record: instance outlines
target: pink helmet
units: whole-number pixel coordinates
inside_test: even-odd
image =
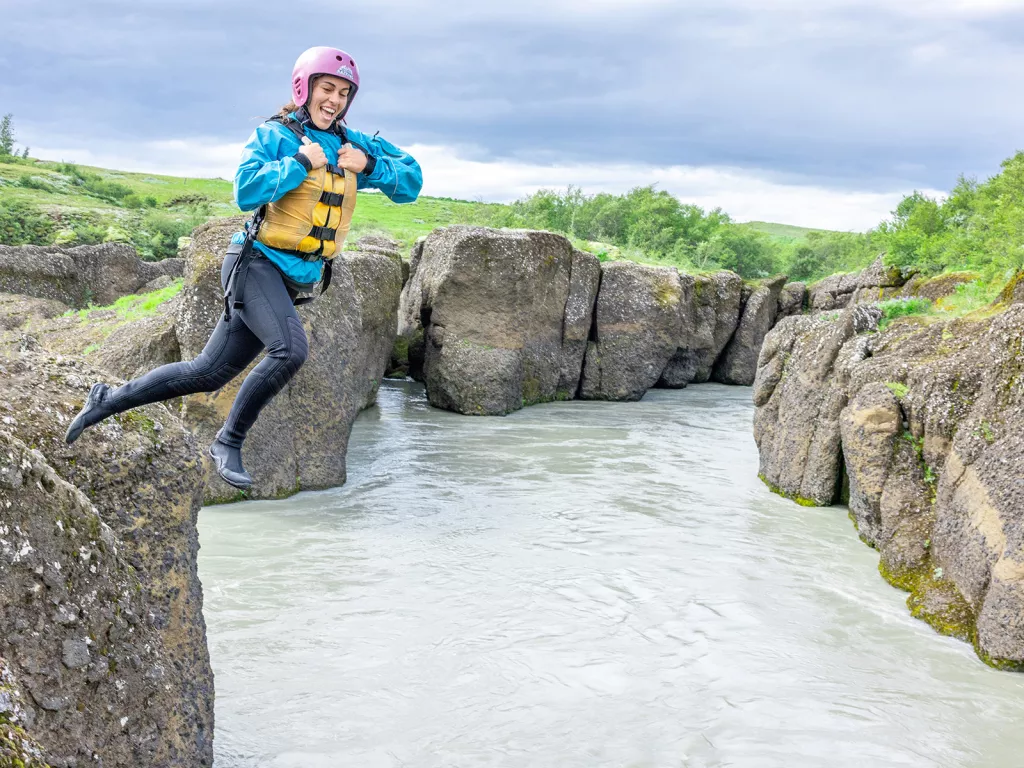
[[[293,68],[292,81],[292,91],[294,103],[299,106],[305,105],[310,93],[310,79],[316,75],[333,75],[349,81],[353,86],[348,102],[338,119],[343,118],[352,102],[359,87],[359,75],[356,63],[347,52],[335,48],[319,46],[308,49],[299,56]]]

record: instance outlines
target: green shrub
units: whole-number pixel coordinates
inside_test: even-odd
[[[39,177],[28,174],[24,174],[17,180],[17,185],[23,188],[34,189],[50,193],[58,192],[57,188],[46,180]]]
[[[133,194],[132,188],[116,182],[106,181],[95,175],[87,174],[83,186],[87,193],[110,202],[120,203]]]
[[[72,230],[76,237],[76,244],[93,245],[103,243],[109,228],[104,224],[77,223],[72,226]]]
[[[887,261],[893,265],[918,267],[928,273],[969,269],[980,272],[986,279],[993,280],[1024,267],[1024,151],[1002,162],[1002,172],[983,182],[962,176],[946,200],[939,201],[917,192],[904,198],[894,212],[891,220],[883,223],[878,229],[888,251]]]
[[[940,304],[942,309],[957,314],[964,314],[978,310],[990,305],[996,300],[999,294],[1000,287],[998,283],[977,280],[966,283],[962,283],[956,286],[954,294],[941,300]]]
[[[50,243],[56,230],[55,222],[34,205],[21,201],[0,198],[0,244],[9,245],[20,245],[24,244],[45,245]]]
[[[878,306],[882,310],[883,316],[879,327],[884,328],[897,318],[909,316],[929,314],[933,308],[932,302],[926,298],[914,297],[910,298],[899,298],[881,302]]]
[[[909,389],[905,384],[898,382],[885,382],[886,385],[896,398],[902,400],[909,394]]]
[[[132,242],[141,258],[152,261],[177,256],[178,238],[190,235],[195,228],[206,221],[206,217],[201,215],[183,215],[177,216],[163,212],[153,211],[145,215],[139,228],[132,232]]]

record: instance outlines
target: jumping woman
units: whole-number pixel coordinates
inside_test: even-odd
[[[423,182],[420,168],[411,156],[376,135],[370,136],[346,127],[343,121],[361,82],[355,61],[344,50],[317,46],[302,53],[294,66],[291,83],[292,101],[254,131],[244,150],[234,181],[235,200],[243,211],[256,211],[243,230],[233,236],[222,267],[222,285],[225,295],[225,309],[202,353],[192,361],[166,364],[113,390],[105,383],[93,384],[84,407],[67,429],[66,442],[73,443],[87,427],[132,408],[180,396],[219,389],[245,369],[266,348],[266,356],[243,381],[231,410],[209,451],[220,477],[236,488],[246,489],[253,483],[241,460],[241,446],[263,407],[284,387],[307,359],[307,338],[294,306],[313,300],[298,294],[312,292],[319,281],[323,293],[330,283],[331,260],[340,253],[351,219],[357,188],[375,187],[396,203],[415,201]]]

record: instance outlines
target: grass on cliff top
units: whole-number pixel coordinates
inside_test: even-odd
[[[987,282],[980,279],[957,285],[953,294],[935,301],[920,297],[898,298],[882,302],[878,305],[884,314],[879,326],[882,330],[900,317],[921,316],[938,321],[968,316],[984,317],[1000,310],[996,303],[1003,286],[998,282]]]
[[[120,298],[112,304],[104,307],[99,307],[91,305],[85,309],[69,312],[66,316],[77,315],[82,321],[88,321],[94,313],[105,312],[113,312],[124,321],[132,321],[155,314],[158,308],[163,304],[178,295],[183,287],[183,280],[179,278],[167,287],[149,293],[124,296]]]

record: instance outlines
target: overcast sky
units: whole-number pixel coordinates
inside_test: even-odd
[[[578,184],[588,191],[626,192],[631,186],[653,183],[704,207],[722,206],[738,220],[760,219],[840,229],[866,229],[879,221],[910,190],[947,191],[961,172],[983,178],[998,172],[999,162],[1024,145],[1024,104],[1019,96],[1024,64],[1024,3],[1005,0],[617,0],[521,0],[509,3],[378,0],[355,4],[310,0],[144,0],[0,0],[0,113],[14,112],[17,137],[35,156],[179,175],[232,177],[240,147],[257,123],[287,100],[291,67],[298,53],[312,45],[335,45],[351,52],[359,64],[364,82],[349,116],[350,126],[381,134],[416,154],[424,168],[426,194],[493,200],[510,200],[538,188]]]

